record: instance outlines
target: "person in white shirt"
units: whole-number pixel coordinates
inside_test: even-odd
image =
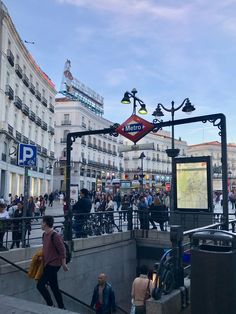
[[[153,285],[152,281],[148,278],[148,269],[146,265],[142,265],[140,268],[140,276],[136,278],[133,282],[132,287],[131,296],[133,300],[133,303],[135,307],[135,313],[138,314],[146,314],[146,308],[145,303],[147,299],[151,297],[151,294],[153,289]]]
[[[6,209],[6,205],[4,203],[0,203],[0,251],[6,250],[6,249],[3,245],[3,241],[5,233],[6,227],[6,223],[5,225],[4,220],[9,219],[9,214],[7,210]]]

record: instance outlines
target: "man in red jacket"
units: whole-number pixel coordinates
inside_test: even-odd
[[[63,309],[65,308],[63,302],[62,296],[58,286],[57,273],[62,265],[63,271],[68,271],[68,268],[66,264],[66,254],[64,245],[61,237],[53,228],[54,220],[52,216],[44,216],[42,222],[42,230],[44,231],[43,238],[43,258],[44,270],[42,276],[39,280],[37,284],[37,288],[45,300],[48,306],[53,306],[53,302],[49,292],[46,285],[49,284],[53,293],[59,308]]]

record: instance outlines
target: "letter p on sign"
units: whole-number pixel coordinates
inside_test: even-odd
[[[20,143],[18,149],[18,165],[20,166],[29,167],[36,166],[36,160],[37,150],[36,146],[32,145],[24,144]]]

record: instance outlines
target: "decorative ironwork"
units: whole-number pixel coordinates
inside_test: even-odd
[[[217,117],[213,119],[202,120],[203,123],[209,122],[213,124],[213,126],[219,127],[218,128],[220,131],[219,130],[218,134],[221,138],[222,132],[221,134],[222,130],[222,119],[221,119],[218,117]]]

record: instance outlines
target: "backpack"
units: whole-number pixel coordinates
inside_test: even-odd
[[[69,247],[67,243],[63,241],[64,247],[65,247],[66,255],[66,264],[67,264],[71,261],[72,255],[70,251]],[[54,236],[55,232],[56,232],[58,231],[54,231],[51,236],[51,240],[58,254],[59,254],[59,252],[57,248],[54,244]],[[44,237],[44,234],[43,235]]]

